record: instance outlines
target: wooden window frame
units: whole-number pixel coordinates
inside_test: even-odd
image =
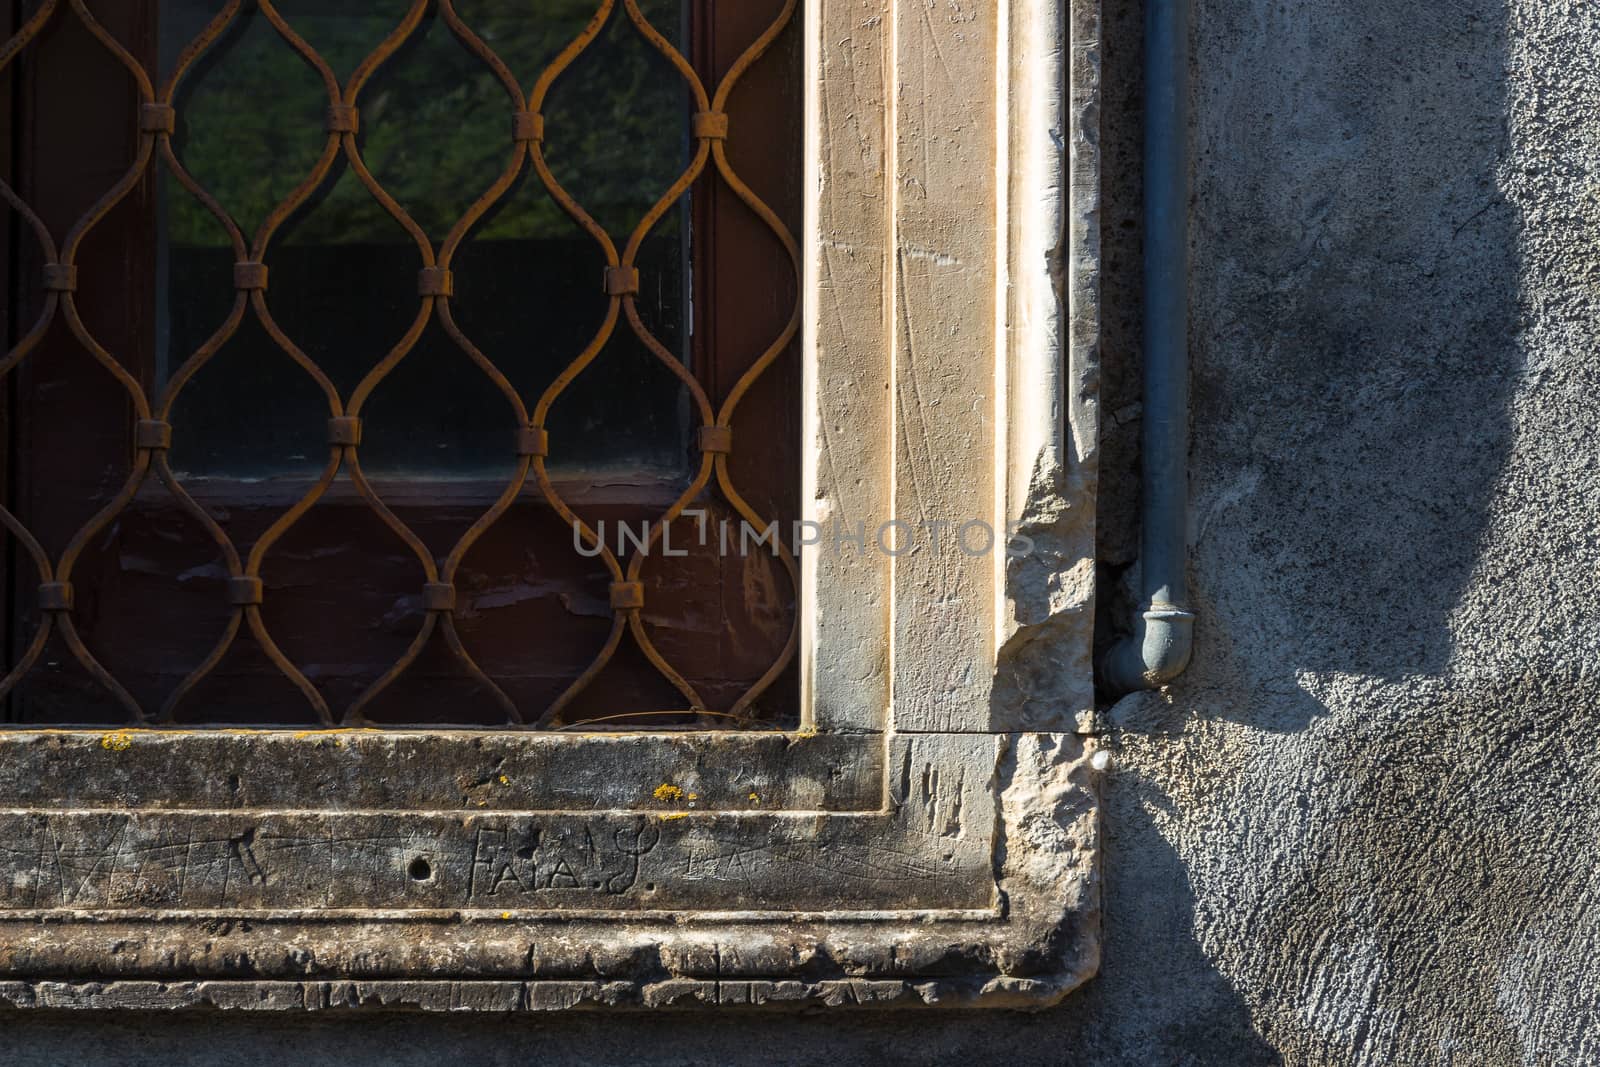
[[[0,731],[0,888],[0,1001],[25,1006],[323,1008],[378,1003],[444,1010],[751,1004],[1044,1006],[1084,982],[1099,965],[1098,772],[1104,761],[1081,731],[1090,715],[1095,345],[1097,336],[1097,0],[1009,0],[951,18],[909,0],[814,0],[806,5],[807,145],[804,507],[811,522],[877,531],[891,520],[979,521],[1026,536],[1030,552],[970,554],[953,538],[900,555],[828,544],[808,547],[802,593],[802,724],[787,733],[569,734],[437,731]]]

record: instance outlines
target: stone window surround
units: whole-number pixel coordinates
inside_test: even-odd
[[[796,732],[574,734],[489,731],[5,731],[0,745],[0,1006],[157,1008],[196,1006],[309,1009],[373,1003],[448,1010],[731,1004],[1047,1005],[1087,979],[1098,967],[1098,815],[1092,741],[1078,734],[1091,712],[1094,384],[1097,334],[1098,0],[808,0],[807,33],[806,394],[808,518],[826,527],[977,520],[1022,530],[1035,546],[1026,558],[966,553],[949,537],[898,556],[825,544],[807,550],[800,593],[803,726]]]

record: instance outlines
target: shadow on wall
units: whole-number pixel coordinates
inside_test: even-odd
[[[1038,1061],[1059,1064],[1142,1065],[1269,1067],[1284,1061],[1258,1032],[1247,1005],[1196,939],[1195,899],[1183,860],[1158,829],[1150,807],[1167,803],[1153,784],[1123,779],[1109,799],[1102,826],[1105,917],[1104,952],[1100,974],[1039,1020],[1061,1029],[1053,1039],[1053,1057]]]
[[[1372,1018],[1425,1031],[1450,1026],[1449,982],[1467,989],[1468,963],[1449,976],[1437,936],[1454,918],[1434,910],[1432,877],[1471,886],[1472,825],[1490,777],[1479,758],[1462,761],[1460,802],[1439,800],[1440,769],[1404,753],[1430,751],[1426,722],[1410,722],[1389,744],[1352,736],[1312,748],[1284,737],[1309,780],[1331,779],[1319,795],[1290,769],[1242,771],[1235,760],[1178,737],[1197,718],[1224,719],[1268,734],[1293,735],[1332,711],[1305,689],[1305,675],[1338,673],[1419,686],[1446,673],[1454,650],[1451,619],[1477,568],[1480,544],[1513,441],[1511,406],[1521,370],[1520,216],[1502,193],[1508,144],[1506,0],[1407,5],[1385,0],[1196,0],[1192,294],[1192,579],[1198,618],[1196,660],[1169,702],[1148,696],[1124,700],[1111,715],[1124,738],[1141,770],[1113,776],[1106,792],[1106,959],[1101,978],[1061,1014],[1095,1018],[1106,1062],[1269,1063],[1292,1038],[1269,1028],[1286,1017],[1348,1027],[1324,1052],[1373,1045]],[[1110,133],[1113,122],[1136,128],[1128,86],[1138,32],[1108,4],[1105,446],[1101,496],[1103,575],[1131,563],[1138,381],[1128,310],[1110,310],[1137,288],[1127,177],[1138,143]],[[1394,945],[1381,995],[1340,971],[1341,952],[1373,940]],[[1126,1016],[1142,1011],[1170,1022],[1165,1030]],[[1216,967],[1251,983],[1248,1001]],[[1493,951],[1490,933],[1465,952]],[[1100,1016],[1116,1011],[1128,1021],[1110,1028]],[[1357,798],[1332,783],[1350,779]]]
[[[1453,653],[1448,619],[1472,576],[1489,506],[1511,445],[1510,403],[1521,367],[1517,212],[1500,191],[1508,145],[1503,0],[1472,0],[1435,7],[1366,0],[1314,5],[1201,0],[1197,14],[1207,40],[1233,42],[1233,57],[1208,54],[1198,69],[1192,347],[1194,362],[1192,517],[1196,600],[1201,616],[1195,670],[1183,684],[1184,704],[1272,731],[1298,730],[1323,710],[1295,681],[1301,672],[1345,672],[1388,681],[1441,674]],[[1210,689],[1268,696],[1267,700],[1187,700]]]
[[[1600,36],[1592,6],[1475,0],[1429,5],[1347,0],[1327,4],[1203,1],[1195,293],[1195,566],[1202,626],[1195,670],[1176,690],[1175,715],[1231,720],[1251,729],[1195,729],[1185,742],[1144,741],[1143,759],[1166,763],[1160,781],[1130,787],[1173,798],[1183,817],[1160,821],[1191,874],[1199,940],[1227,974],[1239,976],[1266,1037],[1296,1063],[1595,1063],[1600,1052],[1600,883],[1595,880],[1596,763],[1592,753],[1594,528],[1593,487],[1596,322],[1593,106],[1600,81],[1584,62]]]

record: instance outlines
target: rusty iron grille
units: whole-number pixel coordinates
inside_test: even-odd
[[[184,47],[162,85],[80,0],[45,0],[0,49],[2,73],[57,19],[76,19],[137,86],[136,151],[130,166],[65,233],[55,234],[12,186],[0,181],[0,193],[31,234],[44,261],[40,312],[0,362],[0,380],[10,379],[50,331],[63,325],[131,406],[131,461],[119,489],[52,556],[13,508],[0,507],[0,520],[17,548],[17,574],[37,577],[37,624],[16,639],[15,661],[0,684],[1,699],[36,671],[54,637],[137,726],[173,723],[182,704],[247,635],[324,726],[372,725],[367,713],[377,696],[400,685],[431,643],[442,643],[455,665],[495,702],[510,726],[557,728],[578,724],[569,709],[629,642],[681,698],[682,706],[661,712],[619,707],[617,718],[635,725],[652,713],[702,725],[752,723],[751,707],[792,664],[799,624],[791,605],[786,636],[767,669],[730,702],[714,708],[659,649],[644,618],[647,568],[667,527],[708,496],[758,530],[773,522],[742,495],[731,470],[735,412],[752,388],[792,346],[801,319],[798,296],[783,328],[714,401],[687,363],[649,329],[636,304],[641,287],[640,249],[659,222],[701,182],[721,181],[783,246],[798,288],[800,265],[795,236],[729,164],[729,100],[751,68],[795,19],[797,0],[787,0],[771,23],[711,87],[634,0],[598,0],[591,19],[526,89],[490,44],[457,13],[455,0],[416,0],[344,82],[270,0],[232,0]],[[262,608],[276,593],[263,582],[263,566],[286,535],[341,481],[412,555],[424,610],[405,651],[353,699],[336,708],[276,640]],[[173,411],[187,385],[244,324],[250,316],[325,399],[327,459],[315,481],[250,544],[240,544],[192,493],[168,453],[185,429]],[[213,334],[160,384],[148,388],[80,314],[79,268],[86,237],[159,167],[226,231],[234,259],[232,306]],[[524,396],[452,316],[455,257],[472,230],[531,168],[548,195],[603,254],[605,313],[592,337],[539,396]],[[74,576],[86,549],[156,484],[210,537],[220,558],[228,617],[210,650],[159,702],[141,701],[100,660],[75,623]],[[506,451],[514,453],[514,475],[442,556],[436,556],[362,471],[363,425],[373,392],[405,361],[430,323],[441,329],[504,399]],[[587,663],[575,664],[565,690],[542,707],[521,706],[476,662],[458,624],[458,578],[465,556],[514,504],[532,497],[576,530],[584,548],[581,566],[604,568],[609,590],[609,632]],[[255,13],[319,75],[326,91],[325,146],[311,171],[248,235],[181,159],[179,87],[237,19]],[[403,336],[346,391],[274,319],[268,264],[279,229],[318,189],[344,173],[352,174],[372,200],[408,234],[416,253],[415,317]],[[688,477],[674,500],[650,520],[646,551],[617,551],[569,501],[550,469],[550,412],[619,331],[630,331],[686,390],[695,431]],[[504,168],[437,243],[367,167],[359,137],[363,88],[418,32],[426,20],[438,20],[505,91]],[[686,166],[629,234],[609,233],[561,183],[545,160],[546,98],[560,77],[606,30],[623,24],[671,64],[692,103]],[[798,589],[798,565],[781,538],[777,554],[794,596]],[[759,425],[744,428],[751,447],[762,448]]]

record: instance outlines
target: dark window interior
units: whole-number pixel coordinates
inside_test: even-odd
[[[5,720],[18,723],[688,727],[787,726],[797,720],[794,562],[765,553],[641,553],[616,537],[688,506],[737,524],[723,476],[760,518],[788,527],[798,513],[799,368],[791,329],[799,290],[790,244],[728,184],[696,123],[692,86],[618,0],[458,0],[452,5],[401,0],[98,0],[90,27],[65,3],[27,2],[0,15],[0,36],[27,36],[0,73],[8,129],[0,171],[16,201],[3,212],[5,569]],[[638,17],[684,58],[708,96],[771,26],[783,26],[727,96],[726,164],[793,237],[800,232],[800,16],[786,0],[638,0]],[[329,80],[345,95],[359,73],[357,130],[328,132]],[[449,247],[450,295],[421,293],[419,236],[436,260]],[[735,443],[722,461],[703,451],[699,393]],[[602,232],[638,271],[637,288],[609,292]],[[179,64],[170,135],[140,126]],[[505,79],[528,101],[539,90],[543,138],[529,140]],[[237,288],[236,264],[260,253],[266,289]],[[69,292],[44,281],[69,244],[75,279]],[[671,524],[674,545],[694,545],[697,521],[684,515]],[[723,405],[770,349],[776,353],[730,411]],[[359,444],[331,428],[359,402]],[[572,520],[591,533],[607,522],[608,555],[598,557]],[[588,221],[577,219],[540,175],[535,156]],[[584,47],[540,90],[541,76],[581,39]],[[660,201],[659,218],[632,244],[628,238]],[[671,197],[678,176],[698,164],[698,178]],[[316,58],[290,46],[273,12]],[[191,183],[236,225],[235,237]]]

